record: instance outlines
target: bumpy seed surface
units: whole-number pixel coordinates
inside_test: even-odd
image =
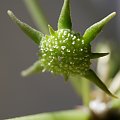
[[[48,35],[43,38],[41,42],[40,52],[42,52],[40,55],[41,59],[40,57],[41,64],[45,69],[46,70],[50,71],[57,74],[68,74],[66,75],[73,74],[79,74],[84,75],[87,70],[89,69],[90,63],[90,59],[91,47],[89,43],[89,45],[84,43],[84,39],[81,37],[79,33],[76,33],[68,29],[62,29],[57,31],[52,35],[48,36]]]

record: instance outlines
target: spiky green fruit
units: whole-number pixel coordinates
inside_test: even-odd
[[[84,43],[84,39],[81,37],[79,33],[76,33],[68,29],[61,29],[59,30],[54,32],[54,34],[48,36],[47,34],[43,39],[42,39],[40,47],[41,57],[40,62],[41,60],[41,65],[44,66],[44,69],[48,70],[54,73],[61,74],[69,75],[70,74],[77,74],[84,75],[86,71],[88,71],[90,64],[90,57],[91,49],[90,44],[86,44]]]
[[[109,15],[102,20],[89,27],[82,36],[78,33],[75,33],[72,29],[72,25],[70,13],[70,3],[69,5],[70,0],[64,0],[64,3],[61,12],[58,22],[58,30],[54,31],[52,27],[50,25],[49,28],[50,35],[45,35],[42,33],[32,28],[28,25],[22,22],[18,19],[16,17],[11,11],[8,11],[8,14],[15,23],[30,37],[31,37],[34,42],[38,45],[40,49],[39,54],[39,58],[37,62],[33,64],[33,66],[22,72],[22,76],[26,76],[39,72],[50,71],[53,73],[62,75],[67,79],[71,76],[78,75],[80,79],[85,78],[93,82],[106,93],[114,97],[116,97],[108,90],[106,86],[97,76],[90,68],[90,64],[91,64],[90,60],[96,58],[102,57],[108,54],[109,53],[92,53],[91,51],[91,47],[90,43],[100,32],[104,26],[105,25],[117,14],[114,12]]]

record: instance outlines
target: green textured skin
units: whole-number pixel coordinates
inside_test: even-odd
[[[41,66],[42,66],[46,69],[43,70],[47,70],[57,74],[63,74],[67,75],[72,74],[77,74],[84,75],[87,70],[88,72],[90,65],[90,60],[91,48],[90,44],[86,44],[84,43],[84,39],[81,37],[79,33],[76,33],[68,29],[60,29],[62,30],[55,31],[54,34],[49,36],[47,34],[42,40],[40,46],[40,52],[41,52],[40,56]]]

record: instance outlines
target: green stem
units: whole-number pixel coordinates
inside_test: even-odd
[[[81,80],[81,76],[77,75],[74,75],[70,76],[71,83],[74,88],[76,92],[82,99],[84,105],[87,106],[89,105],[90,97],[90,85],[89,81],[83,78]]]
[[[90,97],[90,83],[87,79],[83,79],[82,82],[82,87],[81,85],[82,89],[82,95],[83,103],[86,107],[87,106],[89,105]]]
[[[70,81],[74,89],[80,98],[82,94],[80,93],[82,93],[81,84],[81,78],[78,76],[70,76]]]
[[[81,109],[78,109],[74,110],[69,110],[57,112],[45,113],[38,114],[36,115],[32,115],[21,117],[9,119],[6,120],[90,120],[91,116],[90,111],[86,110],[88,111],[82,111]]]
[[[48,23],[43,13],[41,8],[40,7],[40,3],[39,5],[38,0],[23,0],[25,4],[28,9],[28,10],[30,13],[37,27],[44,33],[48,34],[49,33],[48,30]]]

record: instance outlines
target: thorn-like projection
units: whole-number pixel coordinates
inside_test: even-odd
[[[21,22],[12,12],[13,11],[8,10],[8,12],[7,12],[11,19],[20,27],[22,31],[30,37],[35,43],[39,45],[39,44],[41,40],[44,35],[40,32],[31,27],[25,23]]]
[[[40,61],[35,62],[32,66],[31,66],[27,69],[21,72],[21,75],[25,77],[31,75],[42,72],[43,68],[41,65]]]
[[[49,25],[48,24],[49,32],[51,35],[55,35],[55,30],[54,32],[53,28]]]
[[[98,58],[103,57],[109,54],[110,53],[91,53],[91,54],[90,58],[93,59],[94,59]]]
[[[90,43],[93,39],[94,41],[94,38],[99,34],[97,33],[101,33],[100,32],[104,26],[105,25],[116,15],[116,12],[114,12],[112,13],[100,21],[94,24],[86,30],[83,36],[84,39],[86,44]]]
[[[87,71],[86,75],[84,77],[89,80],[93,82],[94,83],[106,93],[111,96],[115,98],[119,98],[117,97],[110,92],[106,86],[98,77],[92,70],[88,70],[90,71]]]
[[[58,22],[58,29],[72,29],[72,25],[70,13],[70,0],[64,0],[64,2],[61,12]]]

